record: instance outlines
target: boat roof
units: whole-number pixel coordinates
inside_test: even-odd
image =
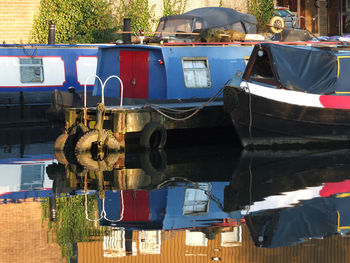
[[[350,67],[350,50],[335,47],[319,46],[304,46],[284,45],[269,43],[262,43],[255,46],[253,50],[242,79],[247,80],[260,82],[273,85],[282,88],[317,94],[332,94],[339,90],[343,83],[350,83],[350,74],[341,74],[345,69]],[[345,57],[347,60],[340,60]]]

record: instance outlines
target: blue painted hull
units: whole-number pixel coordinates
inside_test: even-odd
[[[103,82],[111,76],[119,76],[123,84],[124,98],[140,98],[150,100],[198,99],[205,99],[210,98],[216,94],[232,76],[239,75],[244,72],[246,61],[249,57],[253,48],[250,46],[232,45],[220,46],[157,46],[135,45],[126,45],[122,46],[113,46],[101,48],[99,51],[97,74]],[[114,77],[105,84],[104,91],[104,95],[108,97],[120,97],[120,87],[119,82]],[[101,95],[101,85],[97,80],[95,83],[93,95]],[[146,58],[133,62],[142,55]],[[138,89],[140,92],[133,92]]]
[[[96,67],[99,45],[5,45],[0,45],[0,61],[3,66],[0,82],[0,92],[4,93],[21,92],[51,92],[56,89],[63,91],[68,91],[68,87],[74,86],[77,91],[83,91],[85,82],[81,80],[83,76],[82,71],[79,67],[86,62],[90,62],[89,69],[92,73]],[[42,60],[42,80],[37,82],[27,81],[22,79],[22,65],[21,59],[29,59],[32,58]],[[92,89],[93,83],[87,86],[88,90]],[[60,79],[56,76],[61,74]],[[90,64],[95,62],[95,65]]]

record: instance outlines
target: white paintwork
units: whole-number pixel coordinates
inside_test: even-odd
[[[242,82],[240,86],[243,89],[247,92],[262,97],[276,101],[291,104],[302,106],[316,107],[320,108],[324,108],[320,101],[320,95],[315,94],[311,94],[297,91],[267,87],[260,85],[248,82]]]
[[[270,209],[274,209],[287,207],[291,207],[297,203],[302,200],[309,200],[316,197],[320,197],[320,192],[324,186],[324,185],[313,187],[308,187],[304,189],[300,190],[282,193],[278,195],[275,195],[267,197],[262,201],[255,202],[250,206],[240,212],[245,215],[251,212],[261,211]]]
[[[96,74],[97,64],[97,57],[89,56],[80,56],[76,62],[77,72],[77,79],[81,86],[85,84],[85,81],[87,85],[94,85],[95,79],[93,78],[89,78],[89,76],[94,75]]]
[[[29,165],[37,165],[42,167],[43,175],[44,175],[42,183],[42,188],[52,188],[53,181],[48,178],[46,171],[46,167],[51,164],[56,160],[53,159],[49,160],[38,161],[34,160],[28,161],[20,161],[7,164],[1,164],[0,167],[2,172],[0,175],[0,195],[9,192],[17,192],[21,190],[21,186],[22,184],[21,180],[22,176],[22,166]]]
[[[36,86],[34,87],[47,86],[63,86],[65,79],[65,73],[64,62],[61,57],[34,57],[37,58],[42,58],[43,60],[44,81],[41,84],[40,82],[34,83],[21,83],[20,76],[20,68],[19,57],[13,56],[1,56],[0,59],[1,70],[0,73],[0,87],[29,87]]]

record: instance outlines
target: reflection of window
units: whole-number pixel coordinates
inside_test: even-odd
[[[20,65],[20,78],[22,83],[33,83],[38,82],[42,83],[44,81],[43,68],[43,63],[41,58],[21,58],[19,59]]]
[[[140,247],[140,252],[143,254],[160,254],[161,252],[161,232],[159,231],[142,231],[139,233]]]
[[[242,238],[242,231],[241,226],[237,226],[233,227],[232,231],[224,232],[221,233],[221,246],[224,247],[228,247],[241,246]]]
[[[183,208],[183,214],[186,215],[193,215],[203,213],[207,213],[209,209],[209,198],[207,194],[206,195],[206,191],[210,191],[210,184],[206,183],[198,183],[198,188],[192,189],[186,189],[185,192],[185,198]]]
[[[125,231],[123,230],[113,230],[109,235],[105,236],[104,235],[103,247],[104,253],[104,257],[122,257],[126,255],[125,248]]]
[[[186,237],[185,244],[188,246],[207,246],[208,240],[205,235],[205,234],[201,232],[193,231],[186,230]]]
[[[210,88],[211,84],[210,77],[209,67],[207,58],[184,58],[182,62],[183,62],[183,66],[184,78],[186,88]]]

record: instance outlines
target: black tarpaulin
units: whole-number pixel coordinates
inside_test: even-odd
[[[275,75],[277,81],[283,88],[301,91],[316,94],[331,94],[336,91],[337,81],[337,55],[331,50],[308,46],[293,46],[265,43],[256,46],[252,56],[259,56],[259,50],[261,50],[268,53],[269,64]]]
[[[194,30],[199,29],[212,28],[233,29],[239,31],[243,33],[256,33],[256,26],[257,22],[255,16],[248,14],[241,13],[235,10],[230,8],[216,7],[205,7],[192,10],[181,15],[177,15],[167,16],[161,18],[156,32],[174,32],[175,25],[182,25],[181,27],[188,30],[181,30],[188,33]]]

